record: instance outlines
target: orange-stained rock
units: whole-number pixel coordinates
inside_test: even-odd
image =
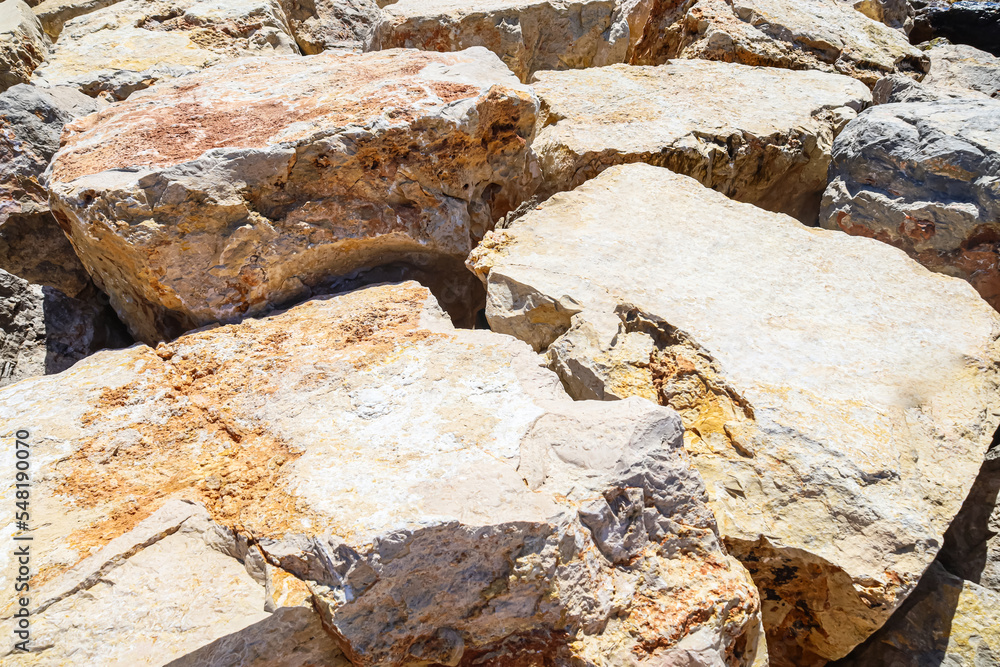
[[[364,54],[323,53],[317,56],[243,60],[158,86],[67,126],[64,145],[53,160],[48,176],[54,212],[86,266],[138,338],[153,342],[211,322],[262,313],[273,305],[301,299],[363,269],[400,261],[469,279],[461,264],[478,239],[533,189],[537,171],[529,149],[538,108],[538,99],[484,48],[451,54],[399,51]]]
[[[750,665],[757,651],[760,603],[748,573],[721,547],[701,479],[688,463],[678,414],[639,398],[610,402],[573,401],[527,345],[497,333],[454,329],[425,289],[413,282],[373,287],[303,304],[277,316],[197,331],[168,344],[97,354],[55,378],[30,380],[0,391],[0,434],[6,446],[19,431],[31,448],[35,627],[73,626],[72,640],[88,664],[112,664],[129,641],[145,648],[154,629],[164,635],[163,655],[188,650],[196,637],[224,648],[218,625],[238,629],[265,621],[265,610],[314,606],[344,653],[355,665],[516,664],[533,650],[554,664],[657,665]],[[3,487],[11,483],[15,445],[3,448]],[[0,505],[0,525],[12,525],[13,503]],[[179,572],[181,587],[163,587],[163,572]],[[13,583],[10,568],[0,561],[3,591]],[[151,573],[145,593],[136,576],[144,567]],[[187,599],[187,586],[212,602]],[[101,613],[118,620],[106,627],[97,621]],[[206,588],[208,571],[219,580]]]

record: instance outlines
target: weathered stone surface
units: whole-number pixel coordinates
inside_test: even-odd
[[[1000,58],[1000,3],[993,1],[976,1],[962,0],[955,2],[948,0],[914,0],[917,9],[913,31],[910,36],[914,43],[943,38],[957,44],[965,44],[991,53]]]
[[[317,56],[246,60],[167,84],[67,126],[66,143],[53,160],[49,184],[55,210],[85,264],[138,338],[153,342],[208,323],[261,313],[270,307],[323,290],[331,279],[390,262],[405,261],[468,279],[462,263],[476,241],[535,187],[537,169],[529,149],[538,109],[538,99],[484,48],[454,54],[396,51],[367,54],[325,53]]]
[[[880,105],[866,111],[848,125],[835,142],[829,185],[824,195],[820,219],[822,226],[878,239],[901,248],[930,269],[968,280],[990,304],[1000,309],[1000,135],[1000,102],[985,100],[945,100],[922,103]]]
[[[850,3],[854,8],[873,20],[881,22],[888,26],[902,31],[907,34],[913,29],[915,10],[908,0],[840,0]]]
[[[863,646],[843,660],[835,663],[836,667],[941,667],[987,667],[1000,664],[1000,594],[954,576],[936,562],[925,574],[916,590],[886,625]]]
[[[0,95],[0,268],[31,282],[53,287],[70,296],[76,296],[92,283],[65,235],[49,212],[48,194],[39,180],[59,146],[60,135],[65,122],[103,108],[104,104],[69,87],[40,88],[20,83]]]
[[[945,536],[944,545],[938,559],[951,573],[980,585],[1000,594],[1000,446],[994,444],[983,463],[978,476],[961,510],[954,520]]]
[[[213,523],[202,505],[172,499],[126,534],[117,537],[35,595],[36,606],[32,608],[32,653],[14,652],[8,642],[0,651],[4,665],[158,665],[211,667],[260,664],[260,651],[267,650],[268,664],[284,667],[349,666],[338,647],[324,631],[314,611],[301,607],[285,607],[272,614],[265,612],[264,566],[261,557],[231,531]],[[0,625],[9,636],[11,607],[6,608]],[[217,655],[223,645],[230,650],[226,656]]]
[[[851,75],[872,87],[882,75],[899,72],[919,77],[927,70],[927,56],[909,44],[902,32],[890,28],[835,0],[697,0],[686,3],[662,3],[654,9],[630,61],[634,64],[653,65],[663,63],[669,58],[699,58],[796,69],[814,69]]]
[[[80,582],[97,587],[120,554],[167,531],[148,526],[174,500],[201,503],[217,527],[203,529],[203,542],[244,562],[248,572],[264,584],[271,608],[312,601],[354,665],[511,664],[518,653],[566,665],[575,656],[594,665],[749,665],[754,658],[759,601],[748,573],[721,548],[701,479],[688,463],[677,413],[638,398],[608,403],[572,401],[524,343],[487,331],[455,330],[424,288],[412,283],[380,286],[304,303],[280,315],[196,332],[164,345],[97,354],[56,378],[29,380],[0,393],[0,431],[6,440],[21,428],[32,433],[33,501],[36,599],[55,625],[59,609],[90,609]],[[170,616],[170,606],[192,600],[184,584],[173,584],[174,593],[152,618],[123,625],[137,643],[140,629]],[[94,656],[120,650],[110,638],[124,630],[114,627],[87,646]],[[179,530],[186,555],[176,569],[209,557]],[[14,449],[4,449],[1,470],[14,470]],[[0,507],[1,525],[11,525],[12,503]],[[241,603],[232,613],[235,626],[249,620]],[[4,591],[10,583],[10,569],[0,562]],[[216,576],[210,562],[193,573]],[[186,642],[182,633],[173,632],[170,646]],[[80,624],[97,623],[101,613],[92,612]],[[155,605],[139,595],[132,606]]]
[[[931,69],[922,83],[934,86],[964,90],[974,90],[994,98],[1000,97],[1000,58],[966,45],[938,44],[927,51],[931,61]]]
[[[369,50],[404,47],[438,51],[455,51],[475,46],[484,46],[497,54],[522,81],[528,82],[535,71],[586,68],[624,62],[628,56],[630,43],[648,15],[650,0],[580,0],[576,2],[552,0],[400,0],[385,7],[368,45]]]
[[[542,196],[574,188],[614,164],[644,162],[689,175],[731,197],[815,223],[826,179],[833,139],[843,126],[872,101],[868,89],[860,82],[844,76],[812,71],[797,72],[699,60],[676,60],[659,67],[614,66],[577,71],[539,72],[533,85],[547,115],[533,148],[538,155],[543,177]]]
[[[752,573],[761,592],[771,664],[801,667],[844,656],[889,617],[936,555],[946,528],[961,506],[1000,419],[1000,317],[963,282],[929,272],[897,250],[871,240],[802,226],[792,219],[734,201],[666,169],[640,164],[614,167],[570,193],[560,193],[506,228],[489,234],[470,259],[470,266],[488,282],[487,318],[495,331],[512,334],[545,351],[550,364],[576,398],[617,398],[639,394],[676,408],[684,419],[686,447],[704,478],[725,541]]]
[[[381,16],[379,8],[374,0],[281,0],[297,43],[302,52],[308,55],[313,55],[332,48],[362,49],[369,35]]]
[[[92,96],[103,95],[119,101],[158,81],[180,76],[226,61],[248,56],[268,56],[299,53],[279,0],[185,0],[167,1],[125,0],[72,19],[64,25],[48,61],[34,75],[49,85],[74,85]]]
[[[33,284],[0,270],[0,387],[29,377],[60,372],[86,356],[106,347],[121,347],[132,342],[104,299],[93,286],[75,298],[71,298],[54,289]]]
[[[897,103],[926,102],[945,100],[980,99],[991,99],[986,95],[970,88],[956,87],[942,87],[925,85],[903,75],[890,75],[879,80],[872,91],[873,103],[877,105]]]
[[[121,1],[122,0],[44,0],[33,7],[32,11],[38,19],[44,31],[53,42],[57,40],[65,23],[72,19],[108,6]]]
[[[45,58],[48,48],[48,41],[30,7],[20,0],[3,0],[0,4],[0,93],[14,85],[27,82],[33,72]]]

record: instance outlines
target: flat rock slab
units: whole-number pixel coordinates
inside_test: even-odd
[[[673,58],[697,58],[794,69],[813,69],[841,73],[857,78],[870,87],[884,74],[903,73],[921,77],[928,67],[928,57],[910,44],[903,33],[871,19],[849,6],[835,0],[697,0],[683,5],[667,4],[653,12],[633,52],[630,63],[655,66]]]
[[[91,285],[90,279],[66,237],[49,211],[48,193],[39,180],[58,148],[63,125],[72,119],[97,111],[107,105],[69,87],[40,88],[26,84],[19,84],[0,94],[0,268],[31,282],[55,288],[72,298]]]
[[[901,248],[930,269],[968,280],[991,305],[1000,309],[1000,159],[1000,102],[992,100],[955,99],[918,103],[880,105],[866,111],[846,127],[834,144],[829,186],[824,195],[820,220],[823,226],[877,239]]]
[[[628,55],[632,36],[648,13],[650,1],[591,0],[569,3],[557,0],[400,0],[383,8],[383,16],[367,44],[370,50],[403,47],[439,51],[456,51],[474,46],[484,46],[497,54],[522,81],[528,82],[534,72],[542,70],[586,68],[624,62]]]
[[[174,500],[198,503],[221,530],[217,548],[244,562],[248,572],[264,581],[270,606],[312,604],[353,665],[480,664],[531,651],[553,663],[751,665],[756,651],[759,601],[750,576],[720,545],[701,479],[684,452],[677,413],[639,398],[613,402],[574,402],[526,344],[488,331],[455,330],[425,288],[411,282],[373,287],[298,306],[280,315],[199,331],[154,349],[144,346],[94,356],[53,380],[33,379],[0,393],[0,433],[8,440],[21,428],[30,432],[34,553],[36,604],[50,611],[74,597],[82,582],[100,581],[106,565],[165,531],[145,523]],[[178,585],[169,599],[139,599],[159,618],[188,588]],[[97,656],[117,649],[97,637],[87,649]],[[14,446],[4,449],[5,470],[14,471]],[[13,521],[13,504],[0,508],[3,526]],[[306,596],[285,594],[291,580]],[[5,591],[11,568],[2,567]],[[216,573],[207,559],[200,571]]]
[[[737,200],[795,216],[805,222],[815,222],[827,176],[833,138],[872,98],[864,84],[845,76],[813,71],[792,71],[699,60],[676,60],[659,67],[612,66],[585,70],[537,73],[533,86],[547,115],[532,149],[538,154],[543,177],[542,195],[572,189],[614,164],[645,162],[686,174]]]
[[[36,78],[49,85],[73,85],[92,96],[101,95],[118,101],[158,81],[180,76],[240,57],[291,54],[299,52],[279,0],[179,0],[175,2],[136,0],[125,0],[72,19],[64,25],[48,61],[34,73]]]
[[[725,541],[752,573],[762,594],[771,665],[812,665],[843,656],[886,621],[937,554],[946,528],[961,506],[1000,420],[1000,317],[962,281],[931,273],[894,248],[874,241],[802,226],[793,219],[734,201],[666,169],[640,164],[613,167],[570,193],[558,194],[505,229],[490,233],[469,260],[488,285],[487,316],[494,331],[513,334],[543,351],[574,397],[608,399],[641,394],[680,411],[685,424],[687,449],[705,481]]]
[[[32,73],[44,60],[48,51],[49,41],[29,6],[20,0],[3,0],[0,4],[0,93],[12,86],[29,81]]]
[[[211,322],[262,313],[272,305],[304,298],[331,279],[395,261],[434,264],[437,271],[469,277],[461,262],[498,217],[517,206],[536,186],[530,149],[539,101],[487,50],[479,48],[452,55],[399,50],[368,54],[325,53],[315,56],[244,60],[163,85],[67,126],[65,145],[54,158],[48,180],[55,212],[88,270],[111,297],[115,307],[140,340],[156,341]]]

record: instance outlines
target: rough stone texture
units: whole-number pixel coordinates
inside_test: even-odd
[[[750,665],[755,655],[759,599],[748,574],[720,545],[701,479],[687,461],[678,414],[639,398],[615,402],[573,402],[525,344],[488,331],[455,330],[425,289],[413,282],[375,287],[303,304],[275,317],[202,330],[153,349],[143,346],[95,355],[54,380],[34,379],[0,392],[0,433],[31,432],[34,516],[46,518],[33,527],[37,598],[45,616],[98,604],[79,582],[101,582],[113,556],[166,531],[140,523],[176,499],[202,503],[216,527],[203,542],[240,560],[265,586],[269,607],[314,603],[337,642],[356,666],[514,664],[517,655],[539,656],[549,664],[682,665]],[[201,598],[175,582],[167,601],[138,598],[134,604],[164,603],[163,616],[175,620],[168,607]],[[196,554],[173,566],[200,560],[198,584],[218,578],[206,555]],[[96,636],[87,647],[100,655],[129,646]],[[14,470],[14,448],[4,448],[0,470]],[[13,503],[0,505],[0,525],[12,525]],[[0,561],[4,591],[11,584],[8,563]],[[84,627],[102,618],[96,611],[82,614]],[[173,561],[174,550],[150,559]],[[183,632],[168,638],[187,647]]]
[[[64,25],[48,61],[34,75],[49,85],[74,85],[90,96],[100,95],[120,100],[159,81],[183,75],[232,59],[249,56],[269,56],[299,53],[279,0],[125,0],[72,19]]]
[[[873,20],[881,22],[888,26],[903,31],[906,35],[913,29],[915,11],[909,0],[840,0],[850,3],[854,8]]]
[[[497,54],[522,81],[528,82],[535,71],[588,68],[624,62],[628,55],[631,40],[645,22],[651,0],[581,0],[570,2],[558,0],[400,0],[385,7],[368,45],[373,50],[402,47],[439,51],[455,51],[474,46],[484,46]]]
[[[968,280],[990,304],[1000,309],[1000,124],[1000,101],[984,100],[945,100],[921,103],[880,105],[866,111],[848,125],[835,142],[829,184],[823,199],[820,221],[823,226],[877,239],[901,248],[930,269]]]
[[[677,60],[660,67],[613,66],[589,70],[538,73],[533,87],[545,110],[544,126],[533,145],[543,174],[542,196],[574,188],[614,164],[644,162],[689,175],[731,197],[815,223],[827,174],[833,140],[842,127],[872,100],[868,89],[856,79],[813,71],[801,72],[698,60]]]
[[[61,132],[65,122],[96,111],[106,106],[73,88],[59,87],[43,89],[21,83],[0,94],[0,268],[31,282],[53,287],[70,296],[75,296],[91,285],[90,279],[65,235],[49,212],[48,193],[39,181],[51,158],[58,149]]]
[[[931,61],[931,68],[923,83],[945,88],[954,88],[962,90],[974,90],[993,98],[1000,96],[1000,59],[988,53],[966,45],[938,44],[927,51]]]
[[[570,193],[560,193],[506,228],[489,234],[470,259],[470,266],[488,282],[487,317],[494,330],[524,339],[545,355],[576,398],[617,398],[639,394],[678,409],[685,423],[687,448],[706,483],[721,532],[732,552],[750,569],[761,592],[771,664],[803,667],[843,656],[887,620],[937,554],[944,533],[969,490],[1000,418],[1000,317],[963,282],[929,272],[897,250],[874,241],[802,226],[793,219],[734,201],[668,170],[640,164],[614,167]]]
[[[904,73],[919,77],[927,70],[927,56],[909,44],[902,32],[890,28],[835,0],[703,0],[681,3],[659,0],[631,57],[632,64],[652,65],[664,63],[668,58],[699,58],[794,69],[815,69],[851,75],[872,87],[883,74]]]
[[[55,211],[84,263],[138,339],[156,341],[208,323],[261,313],[272,305],[306,297],[335,278],[391,262],[405,261],[468,280],[462,261],[495,220],[518,205],[535,186],[537,168],[529,149],[538,109],[538,99],[484,48],[454,54],[396,51],[367,54],[328,53],[307,57],[244,60],[164,85],[67,126],[66,143],[53,160],[49,185]]]
[[[374,0],[281,0],[297,43],[302,52],[308,55],[313,55],[332,48],[345,48],[361,50],[381,15],[379,7]]]
[[[34,665],[169,665],[173,667],[230,667],[267,664],[279,667],[349,667],[340,650],[323,629],[316,614],[303,606],[278,608],[273,614],[265,612],[265,567],[261,558],[231,531],[212,522],[203,506],[172,499],[150,516],[35,594],[36,607],[32,608],[32,653],[13,652],[9,641],[0,650],[0,660],[11,667]],[[0,626],[11,637],[10,607],[6,608]],[[227,655],[219,655],[221,646],[229,650]],[[260,662],[264,650],[269,662]]]
[[[879,80],[872,91],[873,103],[877,105],[896,103],[927,102],[945,100],[980,99],[991,99],[986,95],[970,88],[956,87],[942,87],[925,85],[903,75],[890,75]]]
[[[988,52],[1000,58],[1000,3],[993,1],[972,1],[964,0],[956,2],[936,0],[927,1],[919,0],[914,2],[917,7],[914,26],[910,38],[915,43],[941,38],[957,44],[965,44]]]
[[[829,667],[989,667],[1000,664],[1000,594],[954,576],[936,562],[929,569],[914,592],[888,623],[865,644],[844,660],[834,663]]]
[[[20,0],[3,0],[0,4],[0,93],[14,85],[27,82],[30,78],[32,73],[45,59],[48,48],[48,41],[30,7]]]
[[[71,298],[54,289],[33,284],[0,270],[0,387],[29,377],[60,372],[86,356],[106,347],[121,347],[131,342],[117,318],[93,286],[75,298]]]
[[[57,40],[65,23],[72,19],[108,6],[121,1],[122,0],[44,0],[33,7],[32,11],[38,19],[44,31],[54,43]]]

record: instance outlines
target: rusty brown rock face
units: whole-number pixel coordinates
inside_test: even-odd
[[[453,54],[406,51],[245,60],[160,86],[69,126],[64,145],[53,161],[49,175],[55,214],[87,268],[112,298],[112,303],[139,338],[152,342],[207,323],[263,312],[273,305],[300,299],[358,271],[400,261],[456,273],[468,281],[460,262],[493,223],[533,191],[537,172],[530,149],[539,101],[485,48]]]

